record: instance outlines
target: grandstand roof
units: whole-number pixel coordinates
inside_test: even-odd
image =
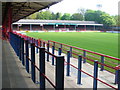
[[[14,24],[42,24],[53,25],[57,25],[55,24],[60,25],[92,25],[103,26],[103,24],[98,24],[97,22],[93,21],[78,21],[64,20],[40,20],[26,19],[22,19],[17,22],[13,23]]]
[[[37,11],[41,10],[45,8],[49,8],[50,6],[59,2],[63,0],[1,0],[2,4],[2,11],[3,19],[1,20],[3,20],[7,18],[7,13],[9,9],[7,8],[11,7],[12,9],[12,22],[14,22],[18,21],[18,20],[23,18],[31,14],[36,12]]]

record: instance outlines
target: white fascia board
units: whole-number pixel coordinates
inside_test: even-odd
[[[76,24],[79,25],[92,25],[99,26],[103,26],[103,24]]]

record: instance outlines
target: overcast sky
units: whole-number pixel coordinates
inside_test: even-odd
[[[118,13],[118,3],[120,0],[64,0],[59,3],[50,7],[49,9],[54,12],[57,13],[55,12],[68,13],[72,13],[70,14],[77,12],[77,9],[79,8],[83,8],[97,10],[99,9],[95,6],[98,4],[102,4],[102,6],[101,10],[106,12],[112,15],[117,15]]]

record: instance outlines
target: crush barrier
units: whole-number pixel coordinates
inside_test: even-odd
[[[119,75],[120,71],[120,69],[116,69],[115,67],[112,67],[108,65],[102,63],[94,60],[93,59],[89,59],[89,58],[83,56],[79,56],[78,63],[78,67],[75,66],[71,64],[70,63],[71,52],[72,54],[76,54],[70,51],[71,49],[67,52],[67,62],[64,60],[67,64],[67,70],[65,71],[67,71],[66,75],[69,76],[69,72],[70,66],[71,66],[77,69],[78,71],[78,77],[77,81],[79,81],[76,83],[81,84],[81,74],[80,73],[82,72],[91,77],[94,79],[93,87],[94,89],[97,88],[97,81],[99,81],[108,86],[112,88],[118,90],[116,89],[120,90],[120,81],[119,83],[120,79],[120,75],[119,77],[120,73]],[[98,64],[104,66],[108,67],[117,71],[119,72],[116,74],[117,78],[116,76],[116,81],[118,81],[117,84],[118,84],[118,88],[115,87],[97,78],[98,74]],[[31,41],[29,42],[34,42],[36,45],[41,46],[47,47],[47,52],[49,52],[49,48],[52,47],[52,53],[54,56],[55,48],[55,43],[54,41],[53,46],[50,42],[50,41],[37,40],[33,38],[23,35],[20,36],[25,37],[23,38]],[[81,67],[81,62],[80,64],[81,60],[80,62],[81,59],[80,58],[89,60],[90,61],[94,63],[94,75],[93,76],[86,72],[80,69]],[[62,45],[60,45],[60,47],[58,51],[58,54],[61,55],[62,51]],[[54,65],[54,57],[52,57],[52,65]],[[49,54],[47,54],[47,61],[49,61]],[[36,52],[37,54],[37,49]],[[76,55],[78,55],[77,53]]]
[[[110,72],[111,73],[115,74],[115,82],[113,83],[117,84],[117,80],[118,74],[117,76],[118,70],[119,68],[120,70],[120,65],[119,67],[120,63],[120,59],[106,55],[102,54],[87,50],[80,48],[79,48],[65,44],[50,40],[48,40],[48,44],[49,42],[51,46],[52,45],[57,49],[55,50],[59,50],[60,47],[61,49],[61,51],[65,53],[67,53],[68,49],[70,52],[70,57],[78,58],[77,57],[79,56],[77,55],[82,55],[83,57],[83,63],[86,63],[87,62],[91,64],[95,64],[93,63],[95,59],[99,61],[100,72],[101,71],[106,70]],[[90,53],[97,55],[99,55],[100,58],[96,57],[98,58],[92,58],[88,56],[87,52]],[[109,61],[109,59],[111,59],[115,61],[116,62],[118,63],[116,64],[112,66],[112,64],[114,64],[114,62],[105,63]],[[78,50],[78,52],[74,52],[75,49]],[[82,52],[83,53],[79,52],[79,51],[80,49]],[[108,59],[105,59],[106,58]]]
[[[120,63],[119,64],[120,60],[120,59],[106,55],[105,55],[91,51],[85,49],[79,48],[65,44],[53,41],[49,40],[49,41],[53,46],[54,44],[57,50],[59,47],[63,47],[60,49],[62,49],[64,53],[64,51],[67,52],[65,51],[70,50],[71,54],[71,56],[76,57],[76,55],[80,54],[85,57],[87,57],[85,58],[84,58],[83,62],[86,63],[87,61],[85,60],[88,60],[86,58],[94,59],[100,60],[98,61],[104,64],[106,64],[113,67],[118,66]],[[103,65],[99,66],[101,67],[101,71],[106,70],[107,70],[112,73],[115,73],[115,71],[110,70],[106,68],[105,69]]]
[[[26,71],[29,73],[31,73],[31,77],[32,80],[35,84],[36,82],[36,68],[39,72],[40,81],[39,79],[40,85],[40,89],[45,90],[46,86],[45,85],[45,80],[47,80],[53,87],[54,88],[57,90],[59,89],[63,90],[64,86],[64,56],[58,56],[51,53],[45,50],[45,47],[41,47],[34,45],[36,44],[32,42],[32,43],[27,40],[26,39],[21,37],[21,36],[11,33],[10,34],[10,43],[14,50],[17,55],[24,66],[26,67]],[[55,86],[51,81],[45,74],[45,53],[46,53],[53,56],[55,59],[56,57],[56,66],[55,81],[56,79]],[[36,47],[39,51],[39,68],[35,63],[35,49]],[[31,57],[30,58],[29,48],[29,44],[30,46]],[[30,71],[31,68],[31,72]]]

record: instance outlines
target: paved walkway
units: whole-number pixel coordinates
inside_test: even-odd
[[[28,89],[33,88],[37,88],[35,84],[34,84],[30,78],[30,74],[27,73],[24,66],[22,64],[18,58],[8,42],[6,41],[4,41],[0,40],[0,45],[2,41],[2,48],[0,48],[1,49],[0,51],[2,51],[2,59],[0,59],[0,64],[2,61],[2,88],[30,88]],[[0,66],[1,68],[1,64]]]

